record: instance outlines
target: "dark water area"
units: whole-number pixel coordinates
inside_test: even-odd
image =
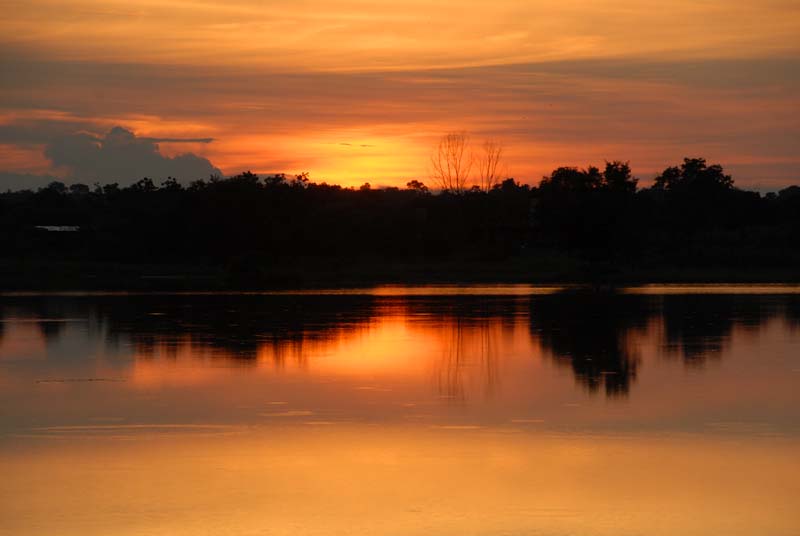
[[[500,287],[382,287],[364,290],[236,294],[9,294],[0,297],[0,522],[4,534],[800,534],[800,295],[796,287],[645,287],[605,293],[550,287]]]

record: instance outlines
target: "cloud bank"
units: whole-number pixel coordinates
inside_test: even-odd
[[[101,138],[88,133],[77,133],[57,138],[47,144],[44,153],[56,168],[67,169],[69,178],[77,180],[127,183],[134,182],[146,176],[155,179],[171,177],[186,181],[205,178],[213,174],[221,174],[220,170],[213,166],[209,160],[191,153],[182,154],[173,157],[162,155],[154,138],[138,138],[133,132],[117,125]]]
[[[85,130],[70,132],[65,129],[84,125],[78,122],[40,122],[0,125],[0,143],[9,142],[24,145],[41,146],[44,156],[51,166],[46,173],[24,173],[0,170],[0,189],[37,189],[55,180],[89,183],[99,182],[103,184],[114,182],[126,185],[147,177],[157,180],[173,177],[183,182],[207,178],[212,175],[222,175],[221,171],[207,159],[190,152],[171,156],[162,153],[158,143],[211,143],[212,138],[165,138],[139,137],[131,130],[117,125],[103,135],[97,135]]]

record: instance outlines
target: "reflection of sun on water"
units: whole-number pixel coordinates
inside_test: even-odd
[[[536,354],[525,324],[510,324],[499,319],[488,319],[477,322],[462,322],[449,319],[414,319],[398,311],[392,311],[362,325],[332,331],[317,337],[300,337],[260,343],[253,358],[241,357],[224,350],[211,348],[187,337],[165,343],[138,347],[130,379],[135,386],[149,388],[161,386],[195,386],[229,381],[231,375],[244,373],[248,376],[282,374],[316,377],[338,377],[370,382],[393,381],[404,378],[431,383],[443,397],[462,399],[468,393],[488,395],[500,380],[501,360],[520,356],[528,363]]]
[[[665,303],[649,321],[641,320],[642,307],[634,307],[617,322],[603,322],[607,301],[563,305],[567,295],[518,306],[492,308],[491,300],[362,300],[334,302],[281,331],[266,321],[235,329],[200,323],[187,332],[168,323],[169,315],[152,317],[118,338],[119,349],[95,352],[82,323],[13,322],[6,322],[0,349],[2,407],[14,410],[0,413],[0,534],[214,534],[228,532],[290,534],[561,534],[796,535],[798,489],[796,375],[786,372],[795,367],[796,326],[762,299],[738,304],[739,316],[724,316],[726,302],[716,302],[699,323],[696,314],[707,301]],[[589,372],[625,372],[620,363],[640,361],[643,366],[629,397],[609,399],[574,385]],[[718,344],[724,357],[687,373],[684,357],[664,351],[667,342]],[[587,357],[604,363],[598,368],[582,366]],[[348,313],[347,302],[364,308]],[[88,378],[110,378],[116,381],[82,381]],[[108,331],[92,332],[105,341]]]
[[[399,316],[384,316],[369,324],[366,328],[357,330],[351,334],[345,334],[315,354],[313,365],[314,372],[328,375],[332,374],[350,376],[402,376],[418,374],[427,364],[424,356],[434,347],[439,344],[435,334],[427,330],[416,329]]]
[[[155,345],[146,353],[137,353],[129,379],[130,383],[136,388],[149,389],[155,389],[161,387],[199,387],[205,384],[214,383],[228,377],[240,367],[220,366],[215,366],[215,360],[225,356],[202,345],[194,344],[186,337],[182,340],[166,344]]]

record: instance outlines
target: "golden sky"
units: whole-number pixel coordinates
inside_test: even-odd
[[[505,145],[507,173],[532,184],[555,166],[601,164],[604,159],[630,160],[635,173],[645,179],[685,156],[702,156],[726,166],[740,185],[771,189],[796,181],[800,155],[800,4],[796,1],[586,1],[568,0],[420,1],[231,0],[224,3],[190,0],[0,0],[4,15],[0,23],[0,184],[37,179],[19,173],[96,179],[134,169],[138,173],[200,173],[215,167],[227,174],[249,169],[263,173],[309,171],[313,180],[355,184],[391,185],[429,176],[428,157],[437,138],[449,130],[468,130],[475,142],[489,137]],[[188,152],[210,160],[168,158]],[[133,134],[107,136],[116,125]]]

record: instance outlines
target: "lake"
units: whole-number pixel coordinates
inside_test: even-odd
[[[372,289],[240,294],[4,294],[0,301],[0,534],[47,535],[374,535],[799,535],[800,523],[800,288],[789,286],[650,286],[605,293],[558,287],[486,286],[478,287],[380,287]]]

